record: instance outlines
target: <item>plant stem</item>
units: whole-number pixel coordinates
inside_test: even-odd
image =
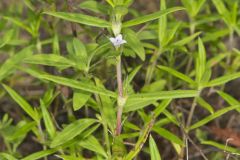
[[[191,124],[192,119],[194,111],[195,111],[196,106],[197,102],[196,104],[196,99],[195,97],[191,106],[190,112],[187,120],[186,127],[188,128]]]
[[[122,117],[123,103],[120,102],[124,99],[123,94],[123,89],[122,78],[121,63],[121,56],[118,56],[117,59],[117,63],[116,68],[117,76],[118,92],[118,101],[117,116],[116,132],[116,135],[120,135],[121,133],[121,121]]]

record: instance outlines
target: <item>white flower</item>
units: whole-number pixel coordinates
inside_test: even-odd
[[[127,41],[123,39],[122,40],[122,35],[120,34],[118,35],[114,38],[114,37],[109,38],[112,43],[115,47],[121,47],[119,46],[125,43],[127,43]]]

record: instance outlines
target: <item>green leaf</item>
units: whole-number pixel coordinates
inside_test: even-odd
[[[141,100],[157,100],[164,99],[179,98],[183,98],[194,97],[198,95],[198,91],[194,90],[175,90],[171,91],[162,91],[151,93],[142,93],[130,95],[128,98],[129,101],[132,100],[136,101]]]
[[[198,96],[198,91],[192,90],[175,90],[171,91],[163,91],[151,93],[146,93],[134,94],[129,96],[126,103],[124,107],[124,112],[127,112],[136,110],[147,106],[153,103],[158,100],[165,99],[183,98],[193,97]]]
[[[31,55],[32,53],[31,49],[33,48],[30,47],[29,47],[22,49],[22,50],[11,57],[2,64],[0,68],[0,81],[2,80],[12,73],[15,69],[15,65],[19,65],[25,57],[27,57]]]
[[[1,152],[0,155],[0,159],[4,158],[7,160],[16,160],[18,159],[13,156],[7,153],[5,153]],[[4,160],[5,159],[3,159],[3,160]]]
[[[134,68],[131,72],[127,77],[123,84],[124,88],[125,91],[129,85],[130,87],[130,83],[131,83],[133,79],[141,68],[143,66],[141,65],[137,66],[139,67]]]
[[[95,17],[93,17],[91,16],[78,13],[59,12],[43,12],[46,14],[59,18],[69,21],[70,21],[82,24],[96,27],[101,27],[105,28],[106,27],[110,27],[110,23],[102,19]]]
[[[149,145],[150,151],[151,160],[161,160],[160,154],[156,144],[152,136],[150,135],[149,141]]]
[[[9,94],[20,106],[31,118],[37,122],[39,122],[39,116],[36,110],[33,109],[29,103],[16,92],[8,86],[4,84],[2,84],[5,89]]]
[[[30,56],[24,59],[24,61],[25,63],[36,64],[51,66],[62,67],[66,68],[69,67],[77,65],[72,61],[62,56],[54,54],[36,54],[31,56]]]
[[[58,149],[48,149],[50,150],[45,150],[37,152],[34,153],[28,156],[21,159],[22,160],[36,160],[42,158],[43,158],[54,153],[58,151]]]
[[[36,122],[34,121],[30,122],[29,122],[25,124],[19,128],[11,135],[6,139],[9,139],[11,141],[16,141],[19,137],[26,136],[24,135],[28,134],[29,131],[33,129],[33,127],[37,126],[36,125]]]
[[[79,7],[83,9],[87,9],[94,12],[99,13],[107,13],[110,9],[110,7],[102,4],[94,0],[86,0],[79,4]]]
[[[84,158],[80,157],[71,156],[67,155],[57,155],[55,156],[63,159],[61,160],[84,160]]]
[[[145,51],[143,46],[141,42],[138,38],[136,33],[133,30],[127,29],[125,30],[124,31],[125,35],[126,34],[125,38],[127,42],[127,44],[141,59],[142,60],[144,61],[145,59]]]
[[[200,127],[204,125],[212,120],[213,120],[228,112],[237,108],[240,107],[240,105],[234,105],[236,106],[232,106],[225,108],[222,109],[209,116],[208,116],[205,118],[199,121],[188,128],[188,130],[192,130]]]
[[[162,47],[164,46],[164,42],[166,38],[167,32],[167,15],[164,15],[159,18],[158,29],[158,33],[159,39],[158,37],[159,42],[159,46]],[[159,1],[161,2],[160,6],[161,10],[165,10],[166,8],[166,1],[164,0]]]
[[[11,29],[7,31],[6,32],[1,39],[3,40],[0,42],[0,48],[1,48],[7,44],[8,44],[9,41],[13,38],[15,31],[14,29]]]
[[[218,94],[229,104],[233,106],[234,105],[239,105],[240,103],[239,101],[234,98],[230,95],[222,91],[217,91]],[[240,108],[235,109],[239,112],[240,112]]]
[[[180,47],[185,45],[189,43],[194,39],[202,33],[200,32],[198,32],[192,35],[182,39],[178,41],[173,43],[173,44],[170,45],[174,47],[179,46]]]
[[[157,107],[156,105],[156,108],[153,112],[155,117],[158,117],[160,113],[162,113],[165,109],[170,103],[172,100],[173,99],[165,99],[167,100],[163,100]]]
[[[239,105],[240,103],[239,101],[234,98],[230,95],[222,91],[217,91],[218,94],[223,98],[224,98],[224,99],[228,104],[233,105]]]
[[[168,72],[174,76],[185,81],[186,82],[190,83],[188,84],[196,85],[196,82],[192,80],[192,79],[185,75],[171,68],[164,66],[158,66],[158,68],[167,72]]]
[[[163,128],[155,127],[153,127],[153,131],[157,133],[161,136],[168,140],[177,144],[182,145],[184,144],[182,140],[172,133],[167,130]]]
[[[160,17],[165,15],[176,11],[182,10],[185,8],[181,7],[172,7],[174,8],[170,8],[165,10],[160,11],[147,15],[139,17],[135,19],[133,19],[123,23],[123,27],[128,27],[144,23],[150,21],[160,18]]]
[[[74,122],[73,122],[65,127],[62,131],[58,133],[52,141],[50,147],[53,148],[60,145],[65,143],[71,140],[81,133],[85,130],[89,128],[92,124],[96,122],[96,120],[94,119],[89,119],[85,118],[87,119],[81,119]]]
[[[74,111],[81,109],[86,103],[91,96],[91,93],[80,90],[75,90],[73,94],[73,107]]]
[[[197,62],[196,65],[196,80],[199,82],[201,82],[203,76],[205,72],[206,60],[206,52],[202,41],[199,37],[198,39],[198,54],[196,62]]]
[[[73,45],[74,51],[76,56],[80,59],[81,63],[86,64],[87,64],[88,58],[87,51],[84,45],[81,41],[76,38],[74,38],[73,41]]]
[[[201,106],[207,110],[212,114],[214,113],[214,111],[213,107],[202,98],[201,97],[197,97],[197,101]]]
[[[47,131],[51,138],[53,138],[56,132],[56,130],[50,115],[46,107],[46,106],[42,100],[40,98],[40,106],[42,113],[43,120]]]
[[[94,136],[89,136],[89,137],[81,141],[79,144],[81,146],[84,148],[85,148],[99,154],[106,158],[107,158],[107,155],[102,146]]]
[[[3,18],[13,23],[19,27],[20,27],[28,32],[32,35],[34,35],[33,30],[29,27],[22,22],[24,21],[19,20],[16,18],[4,16]]]
[[[51,81],[56,83],[70,87],[76,89],[93,93],[101,94],[102,95],[106,95],[115,98],[117,97],[117,94],[114,92],[104,89],[97,87],[92,84],[85,82],[83,82],[71,79],[68,78],[51,75],[44,73],[39,72],[35,70],[29,69],[21,69],[24,71],[35,77],[45,80]]]
[[[222,76],[222,77],[214,79],[215,80],[211,80],[211,81],[204,84],[202,84],[204,88],[205,87],[212,87],[224,84],[232,80],[236,79],[240,77],[240,72],[236,72],[238,73],[234,73]]]
[[[201,144],[206,145],[214,146],[215,147],[221,150],[221,151],[225,151],[230,152],[230,153],[239,155],[240,153],[239,149],[237,148],[235,148],[221,144],[218,143],[213,141],[202,141]],[[219,152],[218,150],[217,152]]]

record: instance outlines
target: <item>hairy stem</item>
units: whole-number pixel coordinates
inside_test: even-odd
[[[121,102],[120,101],[124,99],[123,94],[123,89],[122,78],[121,63],[121,56],[118,56],[117,59],[117,63],[116,67],[117,77],[118,93],[118,101],[117,116],[116,132],[116,135],[120,135],[121,133],[121,124],[122,114],[123,106]]]

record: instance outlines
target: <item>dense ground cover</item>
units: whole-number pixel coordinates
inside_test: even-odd
[[[1,82],[0,97],[0,159],[7,160],[61,159],[68,160],[91,159],[120,159],[129,160],[133,159],[172,160],[191,159],[198,160],[240,159],[240,139],[239,120],[240,104],[239,100],[240,54],[239,37],[240,33],[239,0],[178,0],[174,1],[160,0],[57,0],[1,0],[0,5],[0,78]]]

